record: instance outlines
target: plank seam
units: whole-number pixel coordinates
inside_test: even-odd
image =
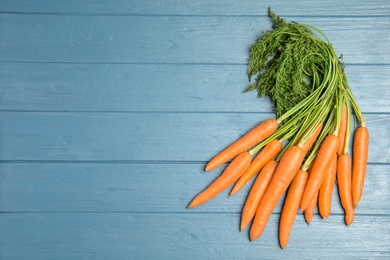
[[[0,163],[5,164],[28,164],[32,163],[37,164],[61,164],[65,163],[72,164],[142,164],[140,165],[147,164],[173,164],[171,165],[180,164],[189,164],[187,165],[196,164],[205,164],[209,161],[186,160],[0,160]],[[390,163],[386,162],[368,162],[368,165],[377,165],[390,166]]]
[[[92,65],[161,65],[194,66],[247,66],[247,63],[228,63],[196,62],[192,63],[188,62],[128,62],[106,61],[97,62],[79,61],[33,61],[11,60],[0,60],[0,63],[14,63],[21,64],[25,63],[26,64],[59,64]],[[344,63],[346,67],[351,66],[390,66],[390,63]]]
[[[60,210],[56,211],[0,211],[0,214],[5,214],[9,215],[14,214],[62,214],[64,213],[75,214],[131,214],[181,214],[185,215],[189,214],[193,215],[195,214],[200,215],[204,214],[211,215],[241,215],[241,212],[225,212],[211,211],[197,212],[190,210],[181,212],[169,211],[163,212],[165,211],[101,211],[97,210],[85,211],[73,211]],[[376,213],[361,213],[355,212],[354,216],[364,216],[379,217],[390,216],[390,214],[386,213],[382,214]],[[344,216],[344,213],[334,212],[336,213],[332,213],[332,216]],[[272,212],[272,216],[273,215],[277,216],[281,214],[280,212]],[[316,212],[312,214],[319,217],[319,213]],[[297,214],[302,215],[302,212]]]
[[[138,16],[147,17],[226,17],[249,18],[253,17],[258,18],[268,18],[268,15],[264,14],[255,15],[247,14],[199,14],[173,14],[163,13],[159,14],[145,13],[86,13],[59,12],[36,12],[38,11],[31,12],[9,11],[0,11],[0,14],[21,15],[37,15],[60,16],[129,16],[140,17]],[[390,17],[389,15],[296,15],[280,14],[285,18],[347,18],[386,18]]]
[[[103,110],[27,110],[5,109],[0,109],[0,113],[62,113],[89,114],[255,114],[270,115],[274,115],[274,113],[269,111],[167,111],[139,111],[113,110],[109,111]],[[363,111],[363,115],[382,115],[386,116],[390,114],[390,112],[367,112]]]

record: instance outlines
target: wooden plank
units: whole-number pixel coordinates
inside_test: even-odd
[[[342,1],[332,0],[324,1],[294,0],[286,2],[274,1],[258,2],[260,1],[246,1],[244,2],[231,0],[221,1],[215,1],[199,0],[197,1],[185,0],[178,1],[174,0],[168,0],[160,2],[151,0],[145,1],[135,1],[117,0],[114,2],[107,0],[93,1],[95,0],[70,0],[66,1],[56,0],[41,0],[37,2],[33,0],[1,0],[0,12],[25,12],[29,13],[40,12],[67,14],[87,14],[100,15],[104,14],[112,15],[116,14],[123,15],[127,14],[132,15],[136,14],[143,15],[219,15],[265,15],[269,5],[279,14],[284,15],[317,16],[371,16],[388,15],[390,10],[390,5],[388,1],[384,0],[376,0],[368,2],[363,0],[353,1]]]
[[[348,258],[355,259],[390,258],[390,218],[386,216],[356,216],[354,223],[349,228],[344,224],[342,216],[337,216],[331,221],[324,221],[317,225],[306,226],[302,217],[298,217],[293,228],[288,245],[283,251],[279,248],[277,236],[278,215],[272,216],[261,238],[253,242],[249,242],[247,231],[240,233],[238,230],[239,214],[161,214],[89,213],[77,214],[69,213],[27,214],[0,214],[0,257],[6,259],[190,259],[246,259],[262,257],[268,259],[291,257],[295,259],[344,259]]]
[[[246,64],[248,57],[248,48],[260,34],[262,30],[270,29],[271,23],[267,17],[225,16],[85,16],[7,14],[2,13],[0,17],[0,29],[3,39],[0,43],[0,53],[1,61],[79,62],[160,63],[183,63]],[[298,22],[310,24],[323,30],[332,42],[337,52],[344,54],[345,63],[372,64],[390,64],[390,58],[387,44],[390,40],[390,25],[388,17],[378,17],[374,19],[370,17],[343,17],[336,19],[328,17],[290,17]]]
[[[273,106],[268,98],[258,99],[256,92],[242,93],[248,85],[246,70],[247,65],[177,64],[94,64],[0,63],[0,95],[2,99],[0,103],[0,110],[37,111],[182,111],[229,112],[256,112],[273,111]],[[365,112],[390,112],[388,102],[390,95],[388,88],[390,84],[390,66],[382,65],[347,65],[346,72],[350,83],[360,108]],[[152,70],[153,76],[149,76]]]
[[[206,161],[260,122],[275,115],[263,113],[256,114],[252,113],[82,113],[0,112],[0,125],[1,141],[0,146],[2,160],[62,160],[66,161],[93,160],[114,160],[135,161],[139,160],[154,161]],[[390,163],[390,132],[387,123],[390,117],[388,114],[367,114],[366,117],[371,136],[370,145],[369,161],[373,163]]]
[[[223,167],[209,173],[203,172],[204,164],[142,164],[132,163],[128,164],[76,163],[2,163],[1,167],[0,180],[0,212],[7,212],[134,212],[197,213],[201,212],[222,213],[240,213],[252,183],[247,184],[236,196],[229,197],[230,188],[225,191],[207,203],[191,210],[185,209],[192,198],[211,183],[221,172]],[[369,164],[365,184],[364,194],[358,208],[354,209],[356,214],[390,214],[390,192],[387,181],[390,177],[390,164]],[[340,205],[337,187],[335,187],[332,206],[332,214],[340,215],[345,213]],[[281,201],[273,212],[280,213],[283,200]]]

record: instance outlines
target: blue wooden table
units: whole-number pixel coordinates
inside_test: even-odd
[[[83,0],[0,0],[0,259],[314,259],[390,259],[390,2],[386,0],[271,1],[141,0],[137,1]],[[191,199],[221,173],[220,169],[207,173],[203,171],[206,161],[259,122],[274,115],[272,102],[266,98],[258,98],[255,92],[243,93],[248,83],[246,72],[249,46],[272,24],[266,14],[268,6],[287,19],[316,26],[326,33],[338,54],[343,54],[350,85],[366,117],[371,136],[368,170],[363,198],[355,213],[355,222],[348,228],[344,223],[342,209],[335,189],[331,216],[325,221],[316,213],[310,226],[306,224],[301,213],[297,216],[287,248],[279,249],[277,233],[281,204],[277,206],[261,238],[250,243],[247,230],[239,232],[240,213],[250,186],[231,198],[226,191],[205,205],[189,210],[185,208]]]

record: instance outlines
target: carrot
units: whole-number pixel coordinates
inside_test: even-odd
[[[340,155],[343,153],[344,147],[344,142],[345,142],[348,119],[347,106],[344,104],[342,112],[342,115],[339,128],[338,135],[339,141],[339,145],[338,149],[337,154]]]
[[[193,208],[197,206],[206,202],[217,195],[228,187],[235,182],[248,167],[249,167],[252,156],[247,152],[243,152],[236,157],[232,161],[226,168],[222,174],[212,183],[203,191],[196,196],[189,205],[188,208]]]
[[[316,140],[320,133],[322,129],[323,124],[321,123],[320,122],[317,126],[315,131],[314,132],[306,141],[301,147],[305,154],[307,153]],[[298,143],[299,144],[301,143],[303,135],[299,140]]]
[[[345,212],[345,223],[349,226],[352,222],[354,218],[354,210],[352,201],[351,180],[351,157],[347,154],[343,154],[338,157],[337,166],[337,175],[338,189],[342,206]]]
[[[324,180],[323,181],[320,188],[319,193],[318,202],[319,212],[322,218],[325,219],[330,216],[333,191],[335,184],[336,177],[337,163],[337,155],[335,154],[329,167]]]
[[[310,224],[312,219],[313,213],[314,215],[315,208],[317,204],[318,196],[318,192],[317,194],[310,203],[308,207],[305,209],[304,214],[305,219],[308,224]]]
[[[256,210],[261,199],[269,184],[276,169],[278,164],[275,160],[270,160],[262,169],[256,179],[249,193],[242,211],[240,231],[244,230],[245,228],[253,218],[255,214]]]
[[[305,155],[300,147],[296,146],[292,146],[287,149],[285,153],[282,157],[275,172],[269,185],[260,202],[255,215],[250,231],[250,237],[251,241],[252,241],[260,237],[264,229],[273,210],[293,179],[300,167]]]
[[[285,248],[288,242],[289,237],[291,232],[291,229],[298,211],[299,207],[299,203],[306,183],[308,178],[308,172],[301,170],[299,170],[290,185],[288,191],[283,207],[280,219],[279,226],[279,242],[281,248]]]
[[[260,142],[275,132],[278,127],[278,124],[276,120],[271,118],[271,119],[266,120],[261,123],[257,126],[252,129],[243,136],[214,157],[206,166],[205,170],[208,171],[212,170],[218,167],[224,163],[232,159],[236,156],[242,152],[247,150]]]
[[[366,172],[366,168],[368,157],[368,153],[369,133],[367,127],[358,127],[355,133],[354,137],[353,152],[352,175],[352,196],[354,208],[358,205],[362,195],[364,183]]]
[[[282,150],[282,143],[278,140],[274,139],[264,147],[261,151],[253,160],[248,168],[245,172],[239,179],[234,186],[230,194],[231,195],[233,195],[239,191],[257,172]]]
[[[337,151],[338,147],[338,139],[336,135],[330,134],[325,139],[321,145],[315,160],[306,186],[303,194],[300,207],[303,212],[306,209],[317,193],[321,185],[325,171],[329,166],[333,158]]]

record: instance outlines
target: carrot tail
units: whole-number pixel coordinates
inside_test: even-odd
[[[352,179],[352,194],[353,204],[355,208],[357,206],[361,198],[363,191],[364,184],[366,172],[366,167],[368,158],[368,154],[369,134],[367,127],[359,127],[355,132],[353,148]]]
[[[255,215],[250,231],[250,237],[251,241],[252,241],[260,237],[264,229],[273,210],[277,204],[279,200],[287,189],[294,177],[298,171],[305,156],[301,148],[297,146],[291,146],[285,153],[282,157],[277,168],[273,177],[266,191],[261,200]]]
[[[345,140],[346,136],[346,132],[348,120],[347,106],[344,103],[342,114],[340,125],[338,133],[339,143],[337,154],[340,155],[343,153]]]
[[[317,156],[315,160],[304,192],[302,198],[300,207],[303,212],[309,205],[318,192],[323,180],[324,174],[325,176],[325,171],[329,166],[333,158],[337,151],[338,147],[338,137],[332,134],[326,137],[319,150]]]
[[[264,147],[259,154],[255,157],[250,165],[243,175],[242,175],[233,187],[232,191],[231,191],[230,195],[233,195],[237,193],[259,170],[282,150],[282,143],[278,140],[274,139],[276,140],[273,140]]]
[[[308,173],[302,170],[299,170],[289,187],[282,211],[279,224],[279,242],[281,248],[285,248],[287,245],[291,231],[291,229],[298,211],[299,207],[299,203],[306,183],[308,178]]]
[[[249,166],[251,161],[252,157],[248,152],[243,152],[236,157],[227,167],[221,175],[203,191],[196,196],[188,206],[188,208],[193,208],[197,206],[206,202],[217,195],[235,182]]]
[[[317,200],[318,196],[315,196],[307,208],[305,209],[304,214],[305,219],[308,224],[310,224],[315,210],[315,208],[317,204]]]
[[[274,119],[269,119],[264,121],[254,128],[249,131],[245,135],[235,142],[229,146],[213,158],[206,166],[205,170],[208,171],[212,170],[218,167],[228,161],[232,159],[240,153],[249,149],[263,140],[275,132],[278,127],[278,122]]]
[[[278,164],[275,160],[270,160],[264,167],[261,171],[253,184],[242,211],[240,230],[244,230],[245,228],[253,218],[255,214],[256,210],[261,199],[269,184],[276,169]]]
[[[338,189],[342,206],[345,212],[345,223],[349,226],[352,222],[354,218],[354,210],[352,201],[351,184],[351,160],[350,156],[346,154],[343,154],[338,157],[337,174]]]
[[[325,219],[330,215],[331,211],[331,207],[333,191],[335,184],[336,177],[337,163],[337,155],[335,154],[330,166],[329,167],[324,180],[320,188],[319,193],[318,202],[319,212],[322,218]]]

